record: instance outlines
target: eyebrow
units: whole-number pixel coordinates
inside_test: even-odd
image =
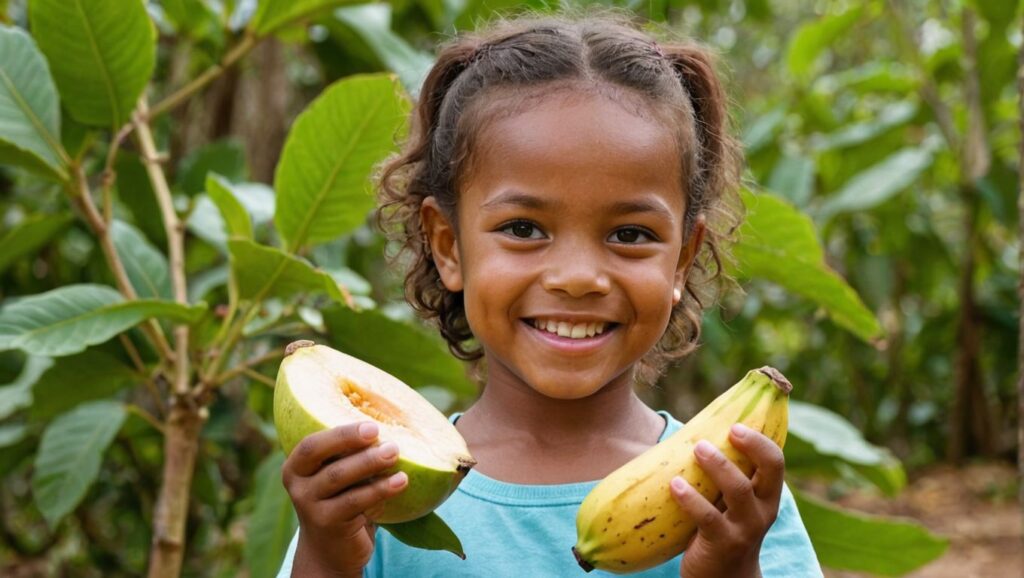
[[[508,205],[539,210],[550,208],[558,208],[559,203],[553,202],[538,196],[532,195],[516,190],[509,190],[501,193],[492,199],[482,204],[480,208],[491,208]],[[670,210],[660,203],[645,199],[629,200],[617,201],[610,206],[610,210],[616,214],[623,215],[642,213],[653,213],[670,220],[674,218]]]

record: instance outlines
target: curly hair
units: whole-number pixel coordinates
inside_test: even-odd
[[[456,223],[459,187],[472,165],[472,153],[481,130],[494,119],[516,114],[536,99],[588,86],[664,119],[675,131],[686,195],[683,235],[685,241],[699,218],[705,221],[705,236],[686,281],[683,299],[673,307],[670,321],[657,345],[638,362],[635,379],[652,385],[671,361],[684,357],[698,347],[702,312],[730,281],[722,266],[744,214],[738,190],[741,155],[737,142],[730,135],[726,97],[708,50],[690,41],[664,38],[668,31],[644,31],[627,15],[608,7],[549,15],[527,14],[497,20],[482,30],[457,36],[441,46],[436,63],[428,73],[412,113],[409,134],[397,152],[380,163],[374,176],[379,196],[378,226],[399,250],[389,256],[395,261],[405,255],[405,297],[422,318],[436,324],[455,357],[472,362],[483,357],[467,320],[462,292],[450,292],[443,286],[419,217],[423,200],[433,196],[450,222]]]

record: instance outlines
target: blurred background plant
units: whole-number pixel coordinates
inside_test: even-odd
[[[331,0],[77,0],[0,0],[0,127],[0,210],[0,558],[2,575],[131,576],[273,576],[297,522],[278,478],[281,461],[271,418],[273,380],[285,343],[311,337],[372,361],[415,386],[445,412],[465,408],[477,390],[431,331],[418,325],[402,299],[400,279],[383,263],[384,241],[368,224],[370,166],[391,151],[439,41],[521,7],[554,11],[560,5],[500,0],[414,0],[361,4]],[[1015,0],[905,0],[850,2],[739,0],[607,1],[713,46],[721,55],[748,159],[747,215],[733,273],[743,286],[705,316],[703,346],[642,396],[686,419],[752,367],[773,364],[796,384],[787,452],[788,477],[823,564],[834,570],[897,575],[917,570],[946,552],[947,540],[910,521],[868,516],[835,504],[902,514],[906,485],[933,470],[978,463],[1004,473],[1014,461],[1016,409],[1019,147],[1017,61],[1022,42],[1020,3]],[[1015,480],[994,473],[968,497],[1012,505]],[[947,486],[964,480],[955,472],[942,478]]]

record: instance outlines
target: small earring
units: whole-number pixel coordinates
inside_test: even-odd
[[[682,293],[681,289],[677,287],[678,288],[674,288],[673,293],[673,304],[676,304],[680,302],[682,297]]]

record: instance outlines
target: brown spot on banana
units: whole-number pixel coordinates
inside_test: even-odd
[[[656,519],[656,515],[655,517],[648,518],[643,520],[636,525],[635,524],[634,529],[638,529],[649,523],[654,521]]]

